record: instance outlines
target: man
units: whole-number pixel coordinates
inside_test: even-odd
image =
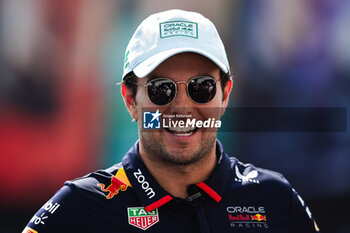
[[[105,170],[100,170],[79,179],[67,183],[32,218],[23,232],[144,232],[233,232],[317,232],[318,228],[304,202],[282,175],[268,170],[257,168],[250,164],[244,164],[226,154],[220,142],[216,140],[217,130],[220,126],[220,118],[226,109],[232,85],[227,57],[223,44],[212,22],[197,13],[178,10],[171,10],[152,15],[142,22],[131,39],[126,51],[122,87],[122,94],[127,108],[133,119],[138,122],[139,140],[124,157],[121,163]]]

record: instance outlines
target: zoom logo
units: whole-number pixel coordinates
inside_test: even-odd
[[[138,169],[137,172],[135,172],[133,173],[138,182],[139,183],[140,183],[142,188],[147,195],[149,199],[153,198],[155,196],[155,192],[154,191],[150,186],[150,184],[146,181],[145,177],[142,173],[140,169]]]

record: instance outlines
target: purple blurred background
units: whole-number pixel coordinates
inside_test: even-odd
[[[35,212],[62,186],[64,181],[78,177],[97,169],[106,167],[118,162],[137,139],[137,125],[132,123],[121,98],[120,88],[115,85],[121,78],[124,51],[129,39],[140,22],[150,14],[163,10],[176,8],[201,12],[215,23],[226,47],[234,76],[237,80],[230,101],[230,107],[343,107],[350,109],[350,0],[316,0],[224,1],[198,1],[178,0],[174,3],[152,0],[72,0],[1,0],[0,5],[0,204],[1,232],[20,232]],[[323,232],[350,233],[350,224],[347,219],[350,206],[350,133],[346,132],[300,133],[253,133],[223,132],[218,135],[228,152],[243,161],[281,172],[301,194],[309,205]]]

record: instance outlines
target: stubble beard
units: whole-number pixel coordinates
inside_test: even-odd
[[[167,147],[162,140],[160,140],[156,137],[150,132],[144,132],[140,131],[140,139],[142,143],[144,148],[147,152],[148,159],[154,162],[169,166],[183,166],[198,165],[202,162],[205,162],[209,156],[215,145],[217,132],[211,132],[202,136],[200,141],[200,145],[196,151],[192,151],[190,155],[183,156],[184,153],[189,153],[180,148],[186,148],[186,143],[180,144],[178,149],[167,149]]]

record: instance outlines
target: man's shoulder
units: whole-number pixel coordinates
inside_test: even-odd
[[[29,222],[26,229],[32,229],[38,232],[89,232],[89,222],[98,223],[102,223],[110,216],[116,216],[116,219],[123,219],[124,215],[116,211],[118,209],[124,209],[129,204],[135,202],[135,195],[130,195],[131,186],[121,164],[118,164],[106,169],[96,171],[74,180],[65,182],[65,184],[33,217]],[[113,209],[109,207],[113,205]]]
[[[240,183],[244,186],[249,185],[259,184],[259,186],[268,186],[272,188],[283,188],[289,189],[292,187],[288,181],[281,173],[267,169],[258,167],[250,163],[244,163],[233,157],[230,157],[231,170],[234,175],[234,182]]]
[[[126,191],[128,187],[132,187],[127,177],[123,167],[121,163],[120,163],[106,169],[101,169],[88,174],[82,177],[75,179],[71,181],[66,181],[64,186],[70,186],[78,192],[82,194],[88,195],[95,194],[100,196],[104,196],[109,200],[121,191]]]
[[[66,181],[67,184],[72,184],[80,188],[88,188],[93,184],[97,182],[108,180],[118,172],[118,170],[122,169],[123,168],[121,164],[119,163],[105,169],[100,169],[89,173],[81,177],[76,178],[72,180]]]

